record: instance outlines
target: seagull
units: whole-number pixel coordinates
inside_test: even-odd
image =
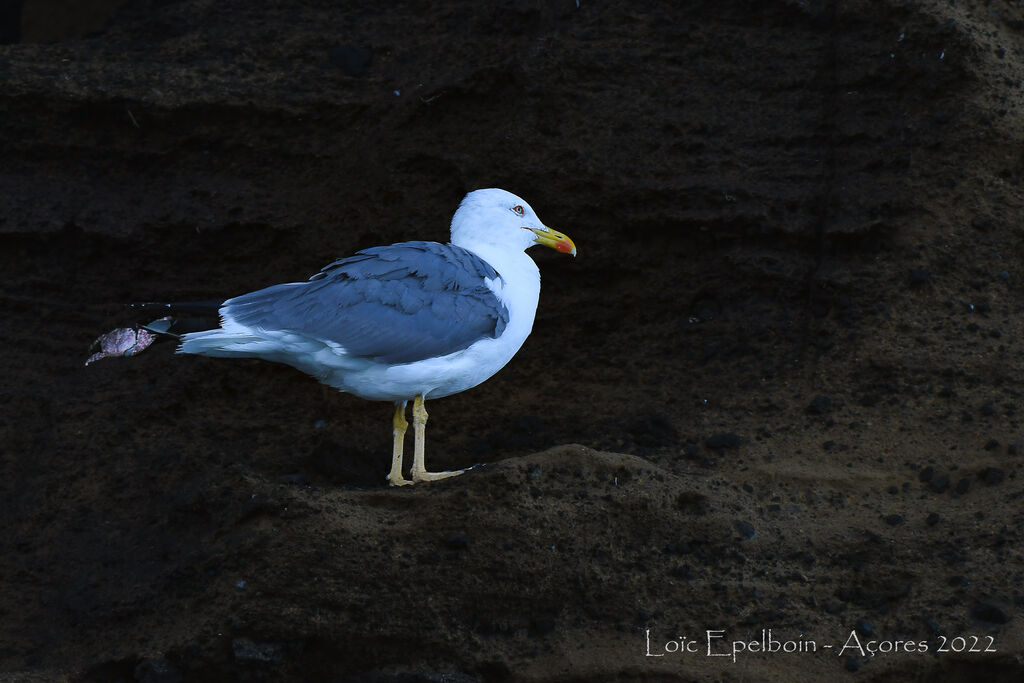
[[[218,357],[257,358],[290,365],[341,391],[369,400],[394,402],[393,443],[389,485],[398,486],[443,479],[462,474],[465,470],[429,472],[425,465],[426,400],[444,397],[473,388],[497,373],[517,353],[532,330],[540,292],[539,268],[525,250],[537,244],[574,256],[578,253],[571,238],[544,225],[527,202],[508,191],[493,188],[475,190],[465,195],[451,221],[450,243],[412,241],[365,249],[328,265],[306,281],[275,285],[226,300],[219,304],[220,327],[182,334],[178,352]],[[414,453],[410,480],[403,476],[403,452],[407,427],[406,408],[413,401]]]

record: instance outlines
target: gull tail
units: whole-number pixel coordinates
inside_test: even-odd
[[[280,349],[275,341],[256,334],[250,329],[228,322],[225,326],[189,332],[182,335],[178,352],[216,357],[259,357],[270,359]]]

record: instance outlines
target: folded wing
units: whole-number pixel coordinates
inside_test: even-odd
[[[220,311],[226,326],[232,322],[256,330],[287,331],[342,347],[347,354],[390,364],[413,362],[462,350],[479,340],[500,337],[509,319],[508,310],[486,283],[501,278],[490,265],[465,248],[431,242],[407,242],[364,250],[351,257],[331,263],[306,282],[276,285],[225,301]]]

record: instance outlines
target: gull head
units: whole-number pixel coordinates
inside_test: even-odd
[[[527,202],[513,193],[500,189],[491,188],[472,191],[465,196],[454,215],[451,225],[451,243],[470,249],[475,245],[491,245],[510,250],[523,250],[538,244],[575,256],[577,248],[569,237],[544,225]]]

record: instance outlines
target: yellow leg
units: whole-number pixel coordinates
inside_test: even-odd
[[[396,402],[396,407],[393,419],[393,453],[391,470],[387,478],[391,486],[398,486],[409,485],[414,482],[405,479],[402,474],[404,443],[404,438],[408,423],[405,417],[406,401]]]
[[[414,400],[413,411],[413,422],[415,439],[414,454],[414,459],[411,474],[414,482],[435,481],[463,474],[464,470],[435,472],[427,472],[425,466],[425,427],[428,416],[424,406],[424,401],[422,395],[417,395]]]

